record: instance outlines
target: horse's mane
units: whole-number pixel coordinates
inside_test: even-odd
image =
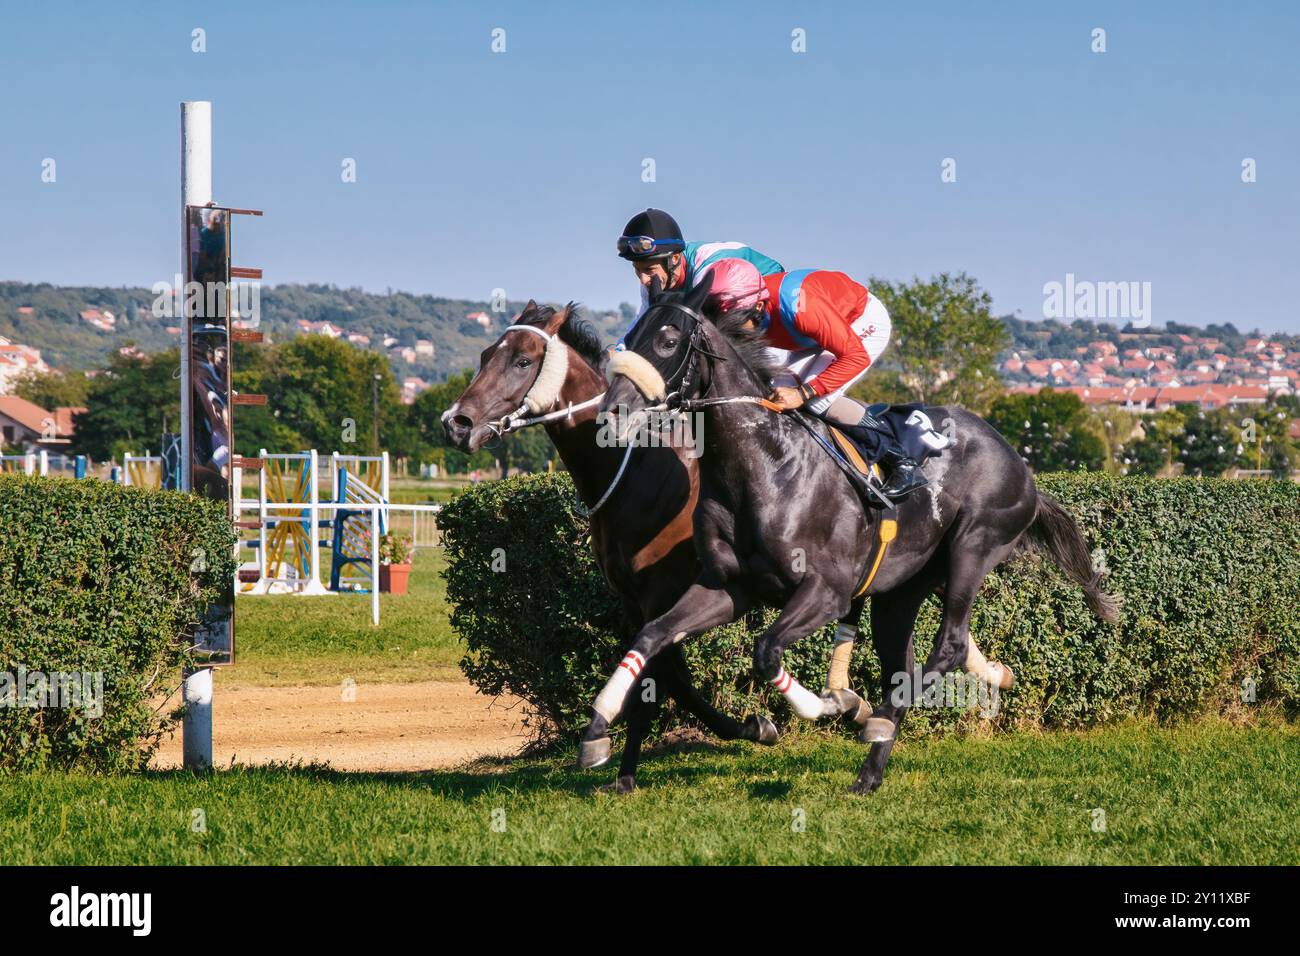
[[[767,385],[779,370],[767,351],[769,346],[761,326],[764,311],[761,306],[745,309],[734,309],[724,312],[719,311],[714,300],[704,300],[701,311],[727,340],[742,362],[762,384]],[[674,302],[690,306],[692,299],[699,299],[701,293],[707,295],[707,290],[695,289],[663,293],[651,299],[650,308]],[[755,323],[752,328],[745,327],[751,320]]]
[[[715,326],[729,342],[743,363],[766,385],[780,370],[767,351],[769,346],[765,335],[760,326],[763,310],[759,308],[737,309],[721,313],[711,318]],[[752,319],[753,327],[746,326]]]
[[[578,303],[570,302],[566,307],[570,312],[570,317],[559,328],[558,337],[577,352],[594,369],[599,370],[604,352],[600,339],[590,322],[580,317],[583,308]],[[534,311],[522,313],[517,321],[521,324],[544,327],[559,310],[551,306],[539,306]]]

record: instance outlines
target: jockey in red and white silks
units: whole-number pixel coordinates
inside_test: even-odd
[[[802,397],[792,395],[783,403],[791,407],[803,406],[820,417],[863,375],[888,345],[891,327],[888,311],[867,289],[843,273],[825,270],[802,270],[762,276],[744,260],[723,260],[702,271],[713,276],[712,295],[723,310],[761,306],[759,323],[767,339],[771,361],[783,369],[782,380],[772,383],[779,389],[798,390]],[[857,424],[861,413],[851,420],[843,419],[843,424]]]
[[[724,310],[760,307],[758,320],[767,340],[771,359],[782,371],[773,382],[773,399],[785,409],[801,408],[847,429],[855,429],[872,421],[865,407],[845,394],[863,376],[888,346],[892,327],[887,308],[868,289],[843,273],[826,270],[802,270],[764,275],[744,259],[724,259],[702,269],[699,275],[712,274],[711,294]],[[879,460],[892,471],[884,489],[889,497],[900,497],[926,483],[915,462],[891,441]]]

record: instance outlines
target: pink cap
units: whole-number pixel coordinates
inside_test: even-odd
[[[707,266],[697,278],[697,282],[706,274],[713,276],[710,297],[723,311],[752,308],[768,299],[768,293],[758,268],[743,258],[726,258]]]

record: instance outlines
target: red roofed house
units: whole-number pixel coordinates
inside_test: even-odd
[[[51,412],[19,396],[3,395],[0,399],[0,442],[10,448],[18,448],[24,453],[42,449],[61,450],[68,445],[74,433],[72,415],[84,409],[65,407],[57,408]]]

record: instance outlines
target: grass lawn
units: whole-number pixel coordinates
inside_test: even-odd
[[[645,761],[641,789],[631,796],[592,795],[593,787],[612,778],[612,770],[571,770],[572,754],[457,771],[414,774],[339,773],[313,768],[239,769],[196,778],[180,771],[119,778],[39,773],[0,781],[0,864],[564,863],[1055,864],[1296,864],[1300,859],[1300,734],[1293,724],[1242,728],[1214,722],[1169,729],[1136,724],[1077,734],[1017,735],[986,739],[930,739],[900,744],[881,792],[864,799],[846,792],[864,752],[854,742],[810,736],[765,750],[744,744],[700,745]],[[206,815],[206,833],[191,830],[196,808]],[[1094,829],[1098,809],[1105,812],[1105,830]]]
[[[236,605],[236,665],[221,670],[218,679],[222,686],[279,686],[297,684],[334,685],[347,676],[359,682],[404,682],[439,679],[461,679],[457,664],[463,652],[461,643],[450,627],[441,571],[444,565],[444,550],[426,547],[417,553],[406,596],[381,595],[380,627],[371,625],[370,595],[342,593],[317,598],[288,595],[239,596]],[[328,581],[329,553],[322,551],[322,578]]]
[[[394,503],[408,504],[431,503],[446,503],[470,487],[471,483],[467,480],[442,479],[438,480],[422,480],[395,476],[390,479],[390,501]]]

